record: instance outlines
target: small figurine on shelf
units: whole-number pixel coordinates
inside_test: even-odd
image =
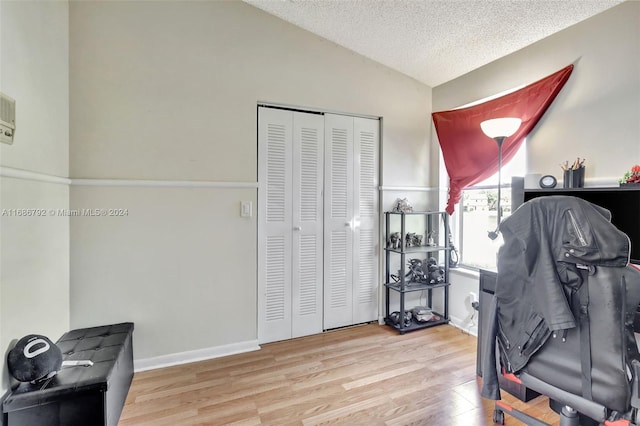
[[[405,278],[408,278],[408,281],[414,283],[421,283],[426,282],[427,276],[425,271],[423,267],[423,261],[419,259],[410,259],[408,263],[408,267],[409,271],[405,274]]]
[[[434,231],[427,233],[427,246],[436,246],[434,237],[437,235],[435,231]]]
[[[437,264],[437,261],[433,256],[426,261],[427,264],[428,274],[427,282],[430,284],[438,284],[444,282],[444,269]]]
[[[404,315],[401,319],[401,315],[399,311],[396,311],[389,314],[389,319],[394,325],[399,326],[402,320],[402,327],[407,327],[411,326],[412,322],[412,315],[410,311],[408,311],[404,312]]]
[[[416,233],[407,233],[405,236],[405,248],[413,247],[412,246],[412,244],[414,240],[415,234]]]
[[[397,199],[392,210],[392,212],[399,213],[409,213],[413,212],[413,208],[410,203],[409,203],[407,198],[402,198],[404,199]]]
[[[400,236],[399,232],[395,232],[390,234],[387,242],[387,247],[393,249],[399,249],[400,247]]]
[[[414,233],[411,239],[411,246],[416,247],[420,247],[422,244],[422,235],[416,234]]]

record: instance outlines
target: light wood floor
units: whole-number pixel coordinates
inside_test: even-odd
[[[480,381],[475,377],[476,339],[449,325],[438,326],[401,335],[385,326],[370,324],[287,341],[267,344],[258,351],[135,374],[119,425],[172,425],[315,425],[322,424],[345,425],[461,425],[468,426],[492,424],[493,403],[479,397]],[[503,400],[549,423],[558,425],[555,413],[549,409],[546,398],[540,397],[525,404],[503,392]],[[520,421],[507,417],[506,425],[520,425]]]

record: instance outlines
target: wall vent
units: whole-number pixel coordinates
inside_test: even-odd
[[[16,129],[15,116],[15,100],[0,92],[0,142],[9,144],[13,144],[13,137]]]

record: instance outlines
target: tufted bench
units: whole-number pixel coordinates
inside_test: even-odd
[[[92,426],[96,425],[116,426],[118,422],[133,376],[133,362],[132,343],[133,323],[121,323],[112,325],[73,330],[64,334],[56,343],[63,355],[63,360],[90,360],[94,363],[91,367],[77,366],[65,366],[52,378],[37,384],[21,383],[8,394],[2,403],[4,426]]]

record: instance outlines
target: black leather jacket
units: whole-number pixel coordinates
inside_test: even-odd
[[[600,266],[624,268],[629,262],[630,242],[627,236],[610,223],[610,211],[578,198],[566,196],[551,196],[537,198],[525,203],[499,225],[504,241],[498,253],[498,273],[495,297],[488,313],[489,321],[485,340],[482,344],[483,374],[482,397],[500,399],[496,365],[496,341],[500,346],[502,366],[509,372],[517,372],[525,366],[531,357],[546,341],[552,332],[574,328],[577,323],[568,302],[565,292],[580,285],[582,280],[579,268]]]

